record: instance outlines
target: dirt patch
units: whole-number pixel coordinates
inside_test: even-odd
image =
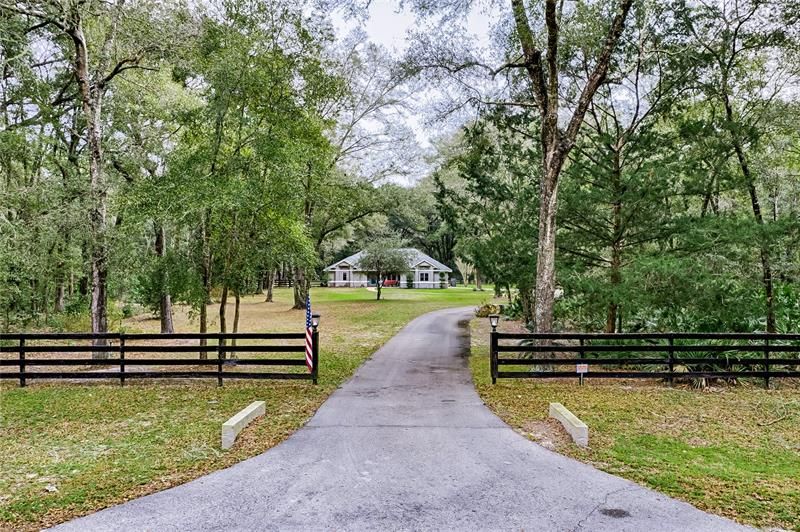
[[[556,420],[550,419],[545,420],[540,420],[530,421],[522,425],[523,435],[531,439],[547,449],[556,451],[559,449],[570,445],[572,441],[570,437],[560,424]]]

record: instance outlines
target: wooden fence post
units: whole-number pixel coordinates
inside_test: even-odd
[[[318,382],[319,364],[319,331],[314,327],[312,334],[312,381],[315,386]]]
[[[579,340],[579,358],[581,359],[585,358],[585,351],[584,346],[585,344],[583,336]],[[584,375],[583,373],[579,373],[579,385],[582,386],[584,381]]]
[[[19,344],[19,359],[20,383],[20,387],[26,387],[25,370],[25,339],[22,337],[20,337]]]
[[[490,366],[491,370],[492,384],[496,384],[498,373],[498,355],[497,351],[498,345],[498,333],[493,330],[490,334]]]
[[[668,382],[670,387],[673,386],[674,364],[674,338],[670,337],[668,339],[669,350],[668,351],[668,369],[669,373]]]
[[[765,370],[764,384],[766,389],[768,390],[770,385],[770,367],[769,360],[770,356],[769,345],[769,339],[767,338],[765,339],[764,348],[765,362],[764,366]]]
[[[119,344],[119,351],[120,373],[120,385],[124,387],[125,381],[125,337],[122,335],[120,335]]]

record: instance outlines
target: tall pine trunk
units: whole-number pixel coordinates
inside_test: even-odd
[[[727,90],[727,82],[723,80],[723,101],[725,108],[727,121],[731,128],[730,132],[733,145],[742,174],[745,179],[753,213],[755,220],[762,232],[759,236],[759,253],[762,271],[762,283],[765,295],[766,317],[766,329],[768,333],[775,333],[777,329],[774,305],[774,292],[772,270],[769,245],[765,231],[765,223],[762,213],[754,178],[742,142],[734,128],[735,126],[733,110]]]

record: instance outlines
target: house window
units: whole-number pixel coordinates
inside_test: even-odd
[[[347,281],[348,280],[347,276],[347,272],[342,272],[342,279],[343,281]]]
[[[429,280],[429,273],[427,272],[420,272],[419,277],[420,275],[420,281],[423,282],[428,282]]]

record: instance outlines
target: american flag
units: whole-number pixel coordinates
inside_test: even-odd
[[[313,346],[312,327],[312,315],[310,293],[307,295],[306,306],[306,332],[305,353],[307,366],[310,372],[313,371],[313,359],[312,350]]]

